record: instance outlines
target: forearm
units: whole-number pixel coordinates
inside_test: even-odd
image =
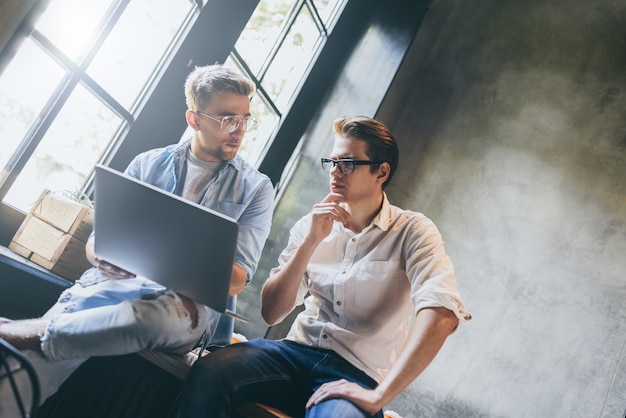
[[[231,280],[229,290],[229,296],[233,296],[239,294],[244,288],[247,282],[247,277],[244,269],[240,266],[234,263],[231,275]]]
[[[437,354],[448,336],[453,332],[459,322],[452,312],[447,309],[439,307],[422,309],[418,314],[404,349],[386,377],[374,391],[376,402],[381,408],[388,404],[425,370]]]
[[[350,214],[338,202],[338,195],[331,193],[319,204],[314,205],[313,210],[308,218],[304,218],[293,227],[292,232],[299,231],[295,236],[294,243],[297,247],[290,259],[279,272],[268,279],[262,291],[262,305],[261,310],[264,321],[271,326],[281,321],[290,313],[294,306],[300,283],[305,274],[308,262],[317,247],[330,233],[335,221],[340,222],[346,225],[350,220]],[[301,239],[299,232],[305,232]]]
[[[293,256],[281,271],[268,279],[262,289],[261,302],[261,313],[264,320],[270,326],[274,325],[282,321],[291,311],[294,305],[300,283],[305,273],[308,262],[317,245],[305,241],[298,247]]]

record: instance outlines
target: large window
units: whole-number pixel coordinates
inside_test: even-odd
[[[95,163],[103,159],[117,134],[133,121],[133,113],[152,76],[158,69],[161,60],[196,11],[197,6],[187,0],[51,0],[28,36],[24,38],[17,52],[0,77],[0,137],[4,139],[0,152],[0,195],[5,202],[26,212],[43,189],[76,191],[81,189]]]
[[[18,47],[8,63],[3,63],[0,78],[0,197],[3,202],[26,212],[43,189],[76,192],[84,190],[95,163],[104,162],[125,138],[125,134],[136,118],[142,102],[203,6],[203,1],[177,0],[51,0],[27,34],[23,33]],[[252,163],[258,166],[291,102],[343,4],[342,0],[261,0],[226,63],[249,75],[259,88],[251,103],[252,113],[260,119],[259,129],[249,134],[240,152]]]
[[[259,4],[237,42],[235,48],[226,64],[236,67],[243,71],[260,86],[258,93],[252,100],[252,111],[261,121],[259,131],[247,137],[242,149],[242,153],[250,163],[258,165],[270,144],[274,131],[278,128],[282,116],[288,112],[292,100],[298,92],[298,88],[307,75],[307,70],[314,60],[344,2],[340,0],[293,1],[289,0],[262,0]]]

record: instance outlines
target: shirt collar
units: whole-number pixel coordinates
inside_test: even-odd
[[[228,161],[228,165],[230,165],[234,167],[235,169],[239,171],[242,170],[244,162],[243,158],[238,154],[236,154],[234,158]]]
[[[387,196],[385,192],[383,192],[383,200],[382,205],[380,210],[374,219],[373,218],[372,225],[378,226],[381,230],[385,231],[388,229],[391,222],[391,206],[388,200]]]

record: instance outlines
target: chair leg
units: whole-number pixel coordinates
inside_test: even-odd
[[[8,379],[10,386],[15,398],[16,404],[22,417],[34,416],[38,408],[40,393],[40,388],[38,378],[34,369],[28,360],[24,357],[22,353],[4,340],[0,338],[0,370],[6,371],[0,374],[0,379]],[[14,376],[19,373],[24,373],[28,376],[31,387],[31,401],[30,410],[27,409]],[[12,358],[16,364],[15,366],[10,363]]]

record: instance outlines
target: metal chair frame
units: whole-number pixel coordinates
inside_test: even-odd
[[[32,365],[28,360],[21,352],[4,340],[0,338],[0,380],[7,379],[15,397],[16,403],[23,418],[34,418],[38,409],[40,394],[40,387],[37,375]],[[31,385],[32,395],[30,410],[27,410],[17,385],[15,375],[22,372],[26,373],[29,379]],[[13,368],[10,363],[10,359],[14,359],[17,363]]]

